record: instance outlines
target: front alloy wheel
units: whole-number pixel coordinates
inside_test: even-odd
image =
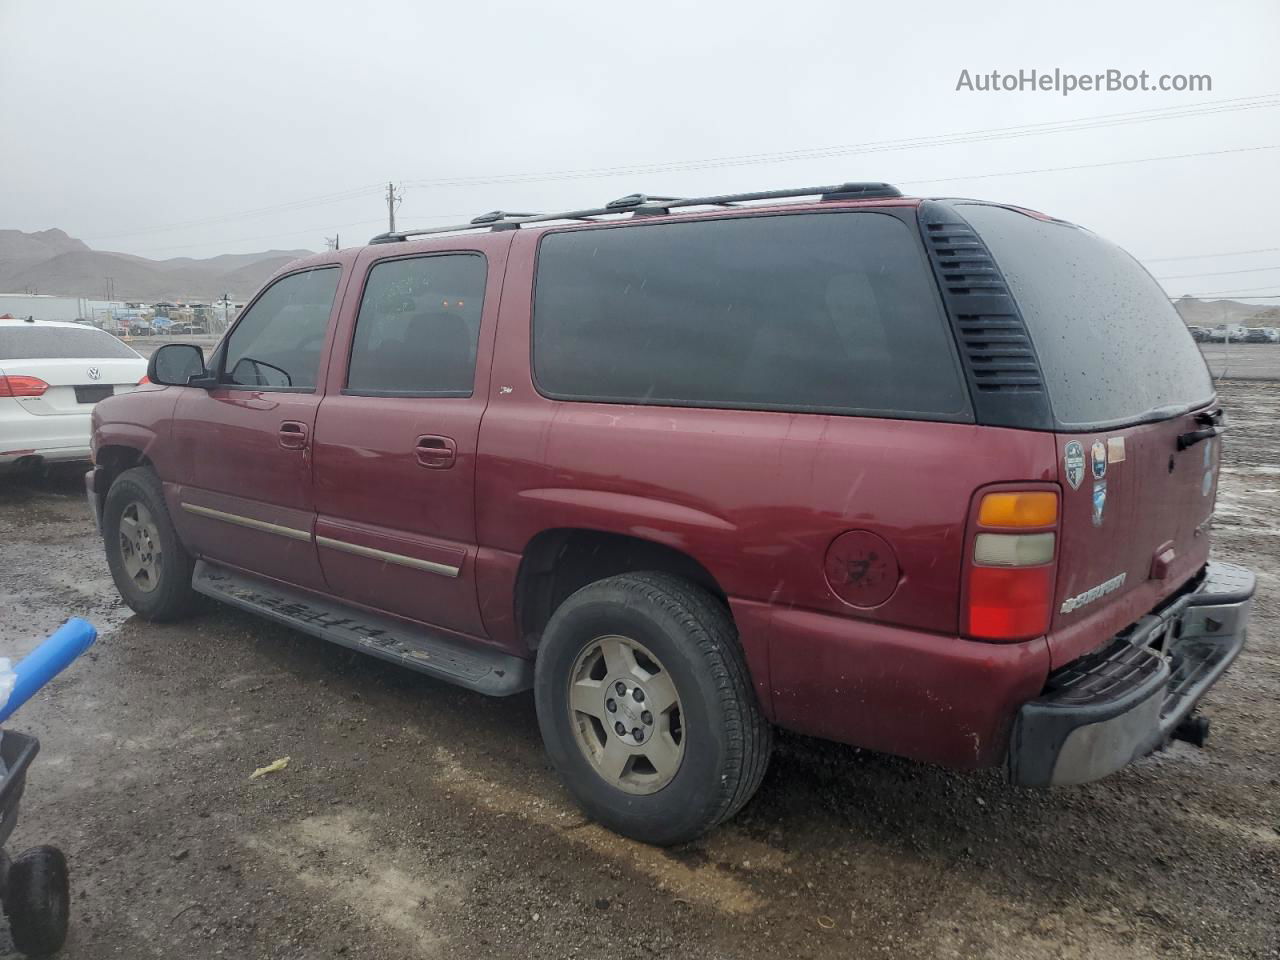
[[[102,508],[102,530],[107,561],[114,581],[124,601],[144,619],[158,621],[178,619],[189,611],[195,596],[191,586],[193,560],[180,541],[169,514],[160,480],[149,467],[134,467],[115,477],[107,492]]]
[[[158,586],[163,568],[163,554],[159,532],[152,514],[145,504],[133,500],[122,511],[119,523],[119,546],[121,562],[128,577],[141,593],[151,593]]]

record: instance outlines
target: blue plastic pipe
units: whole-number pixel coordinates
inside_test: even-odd
[[[4,721],[56,675],[64,669],[89,647],[97,638],[96,628],[86,620],[77,617],[69,620],[44,642],[13,668],[18,678],[16,684],[6,703],[0,709],[0,722]]]

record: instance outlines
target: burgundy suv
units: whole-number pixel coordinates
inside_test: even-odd
[[[1192,710],[1241,649],[1255,581],[1250,571],[1208,560],[1223,419],[1205,363],[1160,286],[1126,253],[1082,228],[1019,208],[964,200],[914,199],[876,183],[683,200],[634,195],[597,209],[542,216],[489,214],[461,227],[378,236],[368,247],[314,256],[287,266],[251,303],[205,363],[197,346],[165,345],[151,357],[149,386],[96,407],[89,492],[120,594],[145,619],[177,618],[202,593],[324,638],[494,696],[532,690],[550,758],[589,815],[624,834],[662,845],[687,840],[735,813],[754,793],[768,764],[773,726],[964,769],[1003,765],[1016,784],[1069,784],[1101,778],[1177,737],[1202,742],[1208,724]]]

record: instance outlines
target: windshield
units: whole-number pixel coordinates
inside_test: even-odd
[[[958,209],[982,237],[1012,289],[1038,355],[1055,417],[1063,427],[1076,428],[1121,424],[1174,415],[1209,401],[1215,395],[1211,378],[1196,344],[1161,287],[1127,252],[1088,231],[1067,223],[1042,220],[1007,208],[967,202]]]

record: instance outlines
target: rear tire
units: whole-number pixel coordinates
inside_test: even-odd
[[[544,633],[536,664],[535,695],[539,723],[548,754],[572,794],[591,817],[616,832],[647,843],[664,846],[690,841],[736,813],[755,793],[765,773],[772,745],[772,730],[761,713],[731,617],[724,605],[693,583],[661,572],[614,576],[579,589],[556,610]]]
[[[102,527],[108,564],[118,590],[129,607],[145,620],[160,621],[179,619],[191,611],[197,596],[191,587],[193,560],[180,542],[168,511],[158,477],[148,467],[137,467],[121,473],[109,488],[103,508]]]
[[[67,863],[61,851],[52,846],[40,846],[25,851],[12,862],[4,898],[4,911],[9,921],[11,934],[15,947],[29,957],[47,957],[57,952],[64,944],[68,928],[70,895]]]

